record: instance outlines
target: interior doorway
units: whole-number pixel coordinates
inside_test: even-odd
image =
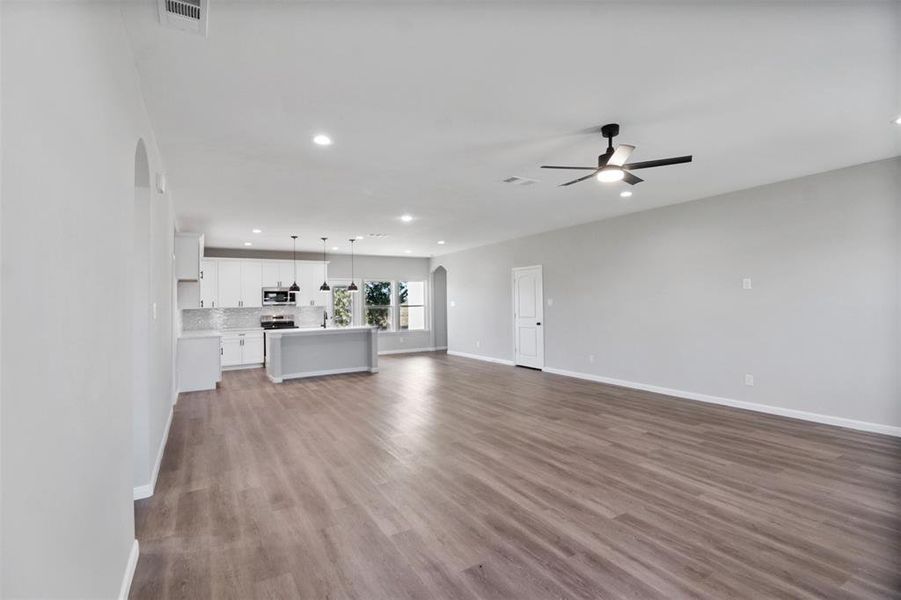
[[[541,265],[512,269],[513,295],[514,361],[517,365],[543,370],[544,363],[543,290],[542,269]]]
[[[432,298],[433,314],[432,323],[434,334],[434,345],[436,350],[446,350],[448,345],[447,308],[447,271],[443,266],[439,266],[432,272]]]

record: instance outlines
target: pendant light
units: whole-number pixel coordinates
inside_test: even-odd
[[[346,289],[349,292],[358,292],[358,288],[355,282],[354,275],[354,244],[356,240],[353,238],[349,239],[351,246],[352,273],[351,282]]]
[[[323,270],[324,280],[322,284],[319,289],[322,292],[330,292],[330,287],[327,282],[326,267],[326,245],[327,237],[322,237],[323,247]]]
[[[294,280],[293,284],[289,287],[289,291],[294,292],[299,292],[300,288],[296,280],[297,271],[296,266],[296,243],[297,235],[291,235],[293,243],[293,249],[292,253],[293,257],[294,275]]]

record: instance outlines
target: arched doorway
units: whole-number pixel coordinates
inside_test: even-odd
[[[131,277],[132,367],[133,445],[134,458],[133,485],[137,487],[146,484],[151,467],[150,460],[150,393],[151,355],[150,351],[151,319],[151,273],[150,269],[151,239],[151,204],[150,171],[146,148],[143,140],[139,139],[135,150],[134,163],[134,185],[132,231],[132,242],[129,273]]]
[[[433,318],[434,344],[436,349],[441,350],[447,350],[447,271],[443,266],[439,266],[432,272],[433,308]]]

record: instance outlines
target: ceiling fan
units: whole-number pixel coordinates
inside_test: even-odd
[[[553,165],[541,165],[541,168],[553,169],[588,170],[593,171],[583,177],[561,184],[561,186],[567,186],[584,181],[595,176],[602,182],[614,182],[622,180],[632,185],[642,182],[644,180],[631,173],[632,170],[692,162],[692,155],[630,163],[626,162],[636,146],[621,144],[614,149],[612,142],[613,138],[619,134],[620,126],[614,122],[601,127],[600,132],[608,141],[607,151],[598,156],[598,167],[557,166]]]

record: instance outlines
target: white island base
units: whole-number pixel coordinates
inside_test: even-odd
[[[266,369],[269,380],[280,383],[288,379],[357,372],[378,372],[378,327],[348,327],[348,328],[267,330],[268,352]]]

